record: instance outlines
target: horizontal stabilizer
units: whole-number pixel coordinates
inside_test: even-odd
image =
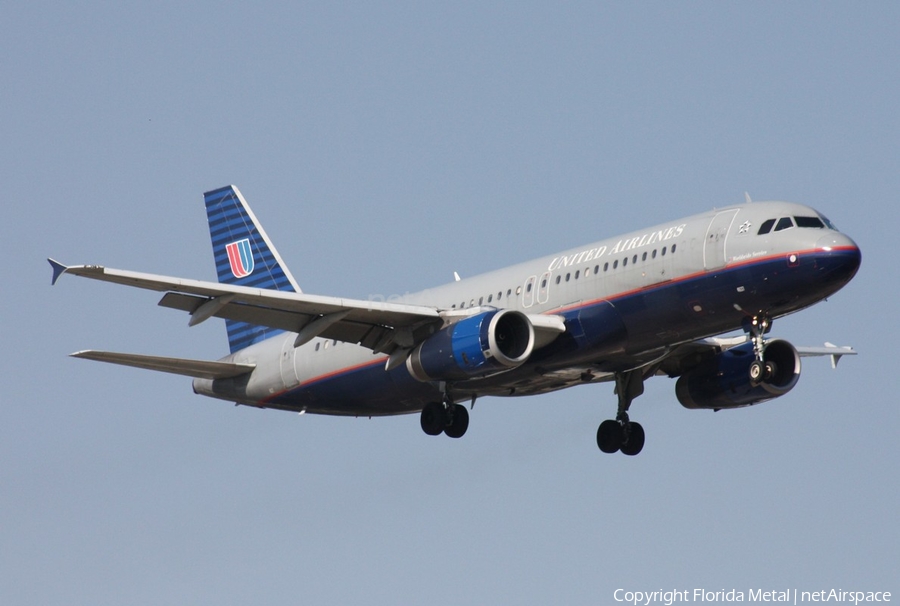
[[[212,361],[195,360],[134,354],[88,350],[71,353],[74,357],[176,374],[197,378],[212,379],[232,378],[249,373],[256,367],[252,364],[240,364]]]

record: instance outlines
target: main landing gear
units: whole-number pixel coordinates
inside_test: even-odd
[[[765,339],[764,335],[771,330],[772,322],[766,317],[754,317],[746,328],[750,334],[754,347],[755,360],[750,364],[748,373],[751,385],[756,386],[773,378],[776,374],[778,369],[774,361],[764,359],[765,343]]]
[[[641,452],[645,439],[645,434],[641,425],[636,422],[631,422],[627,413],[632,400],[643,393],[643,376],[640,369],[621,373],[616,373],[615,377],[616,387],[615,391],[618,397],[618,412],[615,420],[607,420],[600,424],[597,433],[597,442],[599,449],[605,453],[613,453],[620,451],[626,455],[633,456]]]
[[[437,435],[443,433],[452,438],[460,438],[465,434],[469,421],[468,411],[463,405],[454,404],[446,398],[443,402],[432,402],[427,404],[421,412],[420,421],[423,431],[429,435]]]

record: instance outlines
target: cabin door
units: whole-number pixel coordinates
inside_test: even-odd
[[[727,259],[727,251],[726,247],[727,237],[735,217],[739,211],[736,209],[719,212],[714,216],[708,228],[704,244],[704,266],[706,270],[713,270],[725,266]]]
[[[295,336],[294,333],[287,333],[284,338],[281,355],[280,364],[280,368],[283,384],[285,389],[289,389],[297,385],[298,381],[294,366],[294,360],[296,352],[293,344]]]

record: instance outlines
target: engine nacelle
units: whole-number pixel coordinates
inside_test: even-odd
[[[799,379],[801,368],[800,356],[791,343],[783,340],[774,339],[767,342],[764,352],[764,362],[774,364],[774,374],[759,384],[752,384],[748,370],[755,357],[752,343],[747,343],[727,350],[682,375],[676,383],[676,394],[679,401],[684,407],[691,409],[715,409],[734,408],[753,405],[785,394],[795,386]]]
[[[440,330],[416,347],[408,358],[406,364],[411,375],[421,381],[458,380],[484,376],[519,366],[528,359],[534,347],[535,333],[532,324],[524,314],[510,310],[493,310],[465,318]]]

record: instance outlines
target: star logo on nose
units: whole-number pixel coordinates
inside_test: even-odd
[[[749,233],[751,225],[751,221],[746,221],[740,226],[739,230],[739,234],[744,234]]]

